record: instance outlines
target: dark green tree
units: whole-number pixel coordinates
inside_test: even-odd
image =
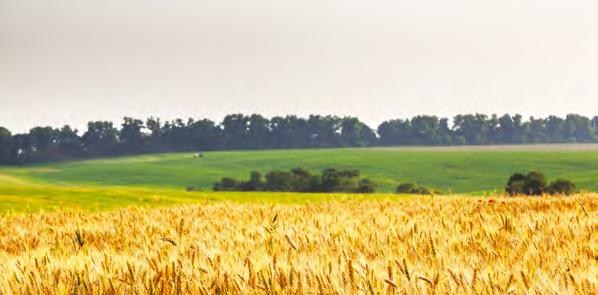
[[[268,144],[270,135],[270,121],[262,116],[260,115],[254,114],[249,117],[248,121],[247,140],[246,147],[251,149],[255,149],[266,148]]]
[[[549,116],[546,120],[546,134],[548,138],[549,141],[555,143],[562,142],[565,140],[564,135],[564,120],[561,118],[554,116]]]
[[[225,117],[222,123],[222,128],[225,141],[226,147],[232,149],[244,149],[249,147],[248,140],[249,142],[249,118],[241,114],[233,114]]]
[[[529,122],[529,141],[533,143],[544,143],[549,141],[549,137],[546,131],[547,131],[547,123],[545,119],[539,118],[537,119],[533,117],[530,117]]]
[[[473,115],[470,114],[466,115],[459,115],[455,116],[454,121],[455,134],[464,138],[467,144],[476,145],[485,144],[489,141],[487,140],[488,134],[487,117],[486,115],[478,114]]]
[[[574,193],[575,193],[575,184],[571,181],[566,179],[562,179],[560,178],[550,183],[547,189],[548,193],[552,194],[553,195],[570,195]]]
[[[366,178],[359,181],[357,189],[356,188],[355,192],[360,193],[373,193],[375,192],[377,188],[377,184],[369,179]]]
[[[187,129],[189,130],[189,134],[187,140],[187,148],[194,150],[213,150],[222,149],[225,144],[225,140],[222,131],[213,121],[206,119],[201,119],[203,120],[194,121],[187,125]]]
[[[276,170],[270,172],[266,175],[266,179],[265,190],[269,191],[288,192],[293,190],[293,176],[291,172],[285,171]]]
[[[567,138],[571,138],[574,142],[591,142],[595,140],[591,122],[589,118],[585,117],[575,114],[568,114],[565,120],[566,134]]]
[[[456,142],[454,138],[453,132],[449,125],[449,120],[446,118],[441,118],[439,121],[439,128],[436,141],[441,145],[451,145],[455,143]]]
[[[327,168],[322,172],[321,181],[321,188],[323,192],[353,192],[357,190],[359,181],[359,170],[348,170],[332,168]]]
[[[439,122],[437,116],[428,116],[420,115],[412,118],[410,122],[412,140],[411,144],[424,145],[435,145],[443,143],[438,137],[439,127]]]
[[[516,173],[512,175],[511,175],[505,188],[505,192],[510,195],[518,195],[525,194],[525,185],[526,177],[524,174],[520,173]]]
[[[240,191],[262,191],[264,188],[264,183],[262,179],[262,174],[257,171],[252,171],[250,174],[249,180],[245,182],[240,183],[238,187]]]
[[[414,194],[427,195],[432,194],[432,190],[422,186],[420,186],[414,183],[402,183],[404,184],[399,184],[396,189],[395,192],[399,194]]]
[[[376,135],[373,130],[363,123],[354,117],[346,117],[341,120],[341,135],[340,135],[343,147],[344,146],[363,147],[372,145],[376,140]]]
[[[96,156],[109,155],[114,155],[118,154],[117,143],[118,145],[118,130],[114,128],[113,123],[105,121],[96,121],[94,122],[89,122],[87,130],[83,136],[83,143],[85,151],[88,155]]]
[[[76,129],[72,129],[69,125],[65,125],[59,130],[55,130],[55,138],[57,147],[60,155],[60,159],[65,159],[80,158],[84,156],[83,142]]]
[[[135,154],[143,151],[144,140],[144,136],[145,136],[142,132],[145,127],[143,121],[135,119],[129,117],[125,117],[124,122],[120,131],[120,137],[121,153]]]
[[[412,136],[411,125],[409,120],[403,120],[399,119],[395,120],[386,121],[380,124],[378,128],[379,142],[383,145],[409,145],[413,144]]]
[[[524,183],[524,193],[528,195],[541,195],[546,192],[547,181],[544,175],[539,172],[533,171],[526,175]]]
[[[239,189],[239,185],[238,181],[232,178],[228,177],[225,177],[221,179],[221,181],[214,184],[213,189],[215,191],[238,191]]]
[[[341,119],[335,116],[330,116],[310,115],[307,121],[307,127],[309,131],[309,138],[310,146],[315,147],[335,147],[342,146],[341,142],[342,142],[340,135],[341,133]]]
[[[7,129],[3,127],[0,127],[0,164],[9,164],[13,163],[15,159],[13,158],[12,147],[13,145],[12,140],[12,136],[11,132]]]
[[[293,191],[300,192],[314,192],[319,190],[319,185],[313,183],[313,175],[307,170],[301,167],[298,167],[291,170],[292,176],[292,183]]]

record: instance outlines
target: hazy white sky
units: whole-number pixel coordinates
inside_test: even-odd
[[[228,112],[259,113],[269,116],[290,113],[305,115],[309,113],[355,115],[374,125],[385,119],[422,114],[450,115],[467,112],[500,113],[508,112],[529,115],[563,114],[573,112],[589,115],[598,114],[598,1],[550,0],[300,0],[36,0],[0,0],[0,125],[20,132],[38,124],[55,126],[67,123],[79,126],[92,119],[120,120],[123,116],[206,117],[219,120]]]

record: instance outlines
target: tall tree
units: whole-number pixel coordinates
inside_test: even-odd
[[[341,120],[341,132],[340,136],[342,141],[342,146],[350,146],[359,147],[368,146],[376,142],[376,136],[374,132],[371,128],[354,117],[346,117]]]
[[[290,115],[283,117],[273,117],[270,121],[270,127],[269,142],[268,146],[275,148],[293,148],[309,147],[311,143],[311,132],[308,126],[307,120],[303,118],[300,118],[294,115]]]
[[[409,120],[396,119],[396,120],[385,121],[379,125],[378,130],[379,140],[381,144],[386,145],[405,145],[412,144],[411,137],[411,126]]]
[[[146,120],[145,126],[149,131],[147,142],[147,146],[148,144],[150,150],[156,152],[164,152],[168,151],[168,143],[164,139],[164,131],[161,120],[158,118],[151,117]]]
[[[521,115],[517,114],[513,117],[514,128],[513,141],[515,143],[529,143],[529,139],[528,135],[529,131],[529,124],[527,124],[523,121],[523,117]]]
[[[90,155],[96,156],[113,155],[118,153],[117,145],[118,143],[118,130],[114,127],[112,122],[102,121],[96,121],[92,122],[89,122],[87,130],[83,136],[83,141],[85,152]]]
[[[488,134],[487,119],[487,115],[477,114],[474,115],[470,114],[465,115],[459,115],[455,116],[454,120],[455,132],[458,136],[462,136],[465,140],[467,144],[477,145],[484,144],[488,142],[487,138]]]
[[[203,119],[196,121],[187,126],[190,130],[190,144],[192,149],[209,150],[219,149],[223,147],[224,143],[224,139],[221,128],[212,121],[207,119]]]
[[[421,115],[415,117],[411,119],[411,127],[412,143],[419,145],[432,145],[439,144],[442,142],[437,138],[439,126],[438,118],[435,116],[431,116]]]
[[[69,125],[65,125],[59,130],[55,130],[55,138],[61,159],[78,158],[84,156],[83,143],[81,138],[78,134],[78,132],[76,129],[72,129]]]
[[[547,138],[548,136],[550,142],[562,142],[565,140],[564,133],[564,120],[561,118],[554,116],[549,116],[546,121],[546,130]]]
[[[549,138],[546,131],[547,129],[546,123],[547,125],[546,119],[530,117],[529,122],[529,138],[530,142],[535,143],[543,143],[548,142]]]
[[[439,125],[438,132],[437,136],[439,144],[444,145],[449,145],[454,144],[456,143],[454,139],[452,138],[454,137],[453,132],[450,127],[449,124],[449,119],[445,118],[441,118],[439,121]]]
[[[122,147],[122,152],[125,153],[134,154],[143,151],[144,147],[143,148],[144,135],[141,131],[144,129],[144,125],[143,121],[129,117],[125,117],[120,132],[120,144]]]
[[[12,137],[11,157],[14,164],[22,164],[36,161],[36,150],[30,135],[28,134],[17,134]]]
[[[237,148],[244,149],[248,147],[247,142],[248,138],[249,118],[241,114],[231,114],[233,115],[228,115],[224,118],[222,123],[223,133],[225,140],[227,148]]]
[[[314,147],[336,147],[340,146],[341,142],[340,134],[341,132],[341,119],[335,116],[330,116],[310,115],[307,121],[307,126],[310,133],[310,145]]]
[[[513,119],[510,114],[505,114],[498,119],[499,121],[499,129],[498,133],[499,141],[497,142],[504,143],[514,143],[515,141],[515,124]]]
[[[13,162],[14,161],[11,150],[12,150],[12,136],[11,132],[7,129],[3,127],[0,127],[0,164],[9,164]]]
[[[30,156],[33,161],[38,161],[51,160],[56,158],[56,154],[55,154],[57,147],[55,139],[55,134],[54,130],[50,127],[35,127],[30,130],[28,135],[29,139],[30,151]]]
[[[490,144],[495,144],[500,142],[500,121],[497,115],[496,114],[492,114],[490,118],[488,119],[487,128],[487,142]]]
[[[257,114],[252,114],[248,119],[248,124],[246,148],[256,149],[269,147],[268,146],[270,131],[270,121],[262,116]]]
[[[590,119],[586,117],[575,114],[570,114],[566,116],[565,123],[566,131],[569,138],[573,138],[574,141],[579,142],[590,142],[594,140],[594,136],[592,128]]]
[[[168,151],[181,151],[188,150],[192,149],[189,139],[189,131],[188,124],[181,119],[177,119],[165,122],[163,128],[163,137],[164,145],[168,145]],[[192,119],[187,122],[193,124]]]

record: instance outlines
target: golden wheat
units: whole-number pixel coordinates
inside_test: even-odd
[[[438,293],[481,294],[567,293],[596,294],[598,286],[598,196],[580,195],[575,197],[499,198],[492,202],[464,197],[424,197],[382,201],[352,201],[297,205],[252,204],[222,203],[158,209],[125,209],[102,213],[83,213],[61,212],[41,214],[0,216],[0,294],[273,294],[333,294],[425,294]]]

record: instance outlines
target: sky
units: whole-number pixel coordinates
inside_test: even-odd
[[[598,111],[598,1],[546,0],[300,0],[0,0],[0,126],[21,132],[38,125],[60,126],[67,123],[80,128],[89,120],[121,121],[122,117],[207,118],[219,121],[228,113],[258,113],[268,116],[291,114],[303,116],[313,113],[357,116],[374,127],[383,120],[423,114],[450,116],[460,113],[520,113],[526,116],[564,115],[571,112],[594,116]]]

